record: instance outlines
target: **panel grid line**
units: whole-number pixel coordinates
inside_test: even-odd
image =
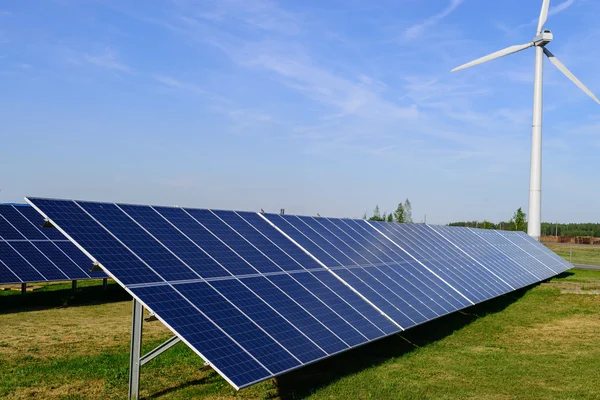
[[[492,274],[494,276],[511,288],[513,290],[515,290],[515,288],[488,268],[473,257],[467,253],[453,242],[441,233],[431,228],[427,225],[427,227],[431,229],[431,231],[437,234],[453,246],[475,262],[482,267]]]
[[[417,290],[422,293],[426,296],[437,305],[441,308],[447,312],[451,312],[432,298],[426,294],[419,288],[409,281],[407,282]],[[394,250],[394,249],[389,247],[386,243],[382,242],[376,237],[372,235],[374,240],[390,251],[399,256],[401,255]],[[343,220],[339,221],[344,224],[359,235],[367,240],[367,238],[363,234],[359,232],[347,222]],[[424,284],[425,283],[415,276],[408,268],[403,269],[412,277],[416,280]],[[394,260],[390,258],[392,263],[403,267],[403,263]],[[431,280],[439,289],[446,290],[438,285],[435,281]],[[397,276],[402,277],[398,272],[393,269],[391,269]]]
[[[343,264],[333,256],[321,246],[316,243],[302,232],[298,228],[292,224],[287,220],[279,216],[280,220],[291,226],[295,230],[312,242],[330,257],[341,265]],[[414,326],[416,323],[413,319],[400,309],[394,303],[382,296],[378,294],[382,299],[388,303],[408,320],[412,322]],[[329,241],[307,224],[300,220],[303,224],[308,226],[309,229],[318,235],[322,239],[327,243],[334,248],[341,254],[352,261],[349,257],[336,246]],[[364,281],[361,277],[353,273],[351,274],[376,293],[378,292],[371,285]],[[372,278],[375,280],[389,291],[393,293],[387,286],[382,283],[376,278]],[[397,294],[393,294],[399,299],[402,300]],[[356,267],[360,265],[355,263]],[[368,275],[372,277],[371,274]]]
[[[468,273],[461,276],[449,267],[453,266],[449,262],[444,272],[447,276],[446,281],[451,279],[456,282],[452,286],[456,286],[460,284],[475,293],[482,291],[487,291],[489,296],[494,293],[495,290],[497,293],[499,288],[490,286],[490,284],[484,281],[478,276],[477,276],[471,271]],[[417,248],[419,251],[428,253],[432,251],[422,244],[425,241],[418,241],[406,232],[401,231],[398,227],[392,224],[389,228],[396,235],[406,241],[411,245]],[[460,268],[464,269],[465,265],[465,259],[463,258],[457,264]],[[421,261],[424,265],[428,261],[422,260]],[[411,251],[411,256],[416,256]],[[437,249],[433,250],[437,253]]]
[[[230,276],[221,278],[202,279],[202,282],[207,282],[221,280],[236,280],[252,293],[270,308],[305,337],[325,354],[328,353],[323,349],[308,336],[282,315],[244,283],[242,280],[244,276],[236,276],[232,274]],[[209,257],[226,271],[230,273],[225,266],[224,266],[209,253],[207,252],[186,234],[158,211],[154,207],[150,206],[151,210],[152,209],[181,234]],[[196,281],[177,281],[172,284],[187,283],[191,283]],[[247,277],[262,277],[261,273],[245,276]],[[198,225],[206,229],[202,224],[198,223]],[[213,233],[207,230],[208,232]]]
[[[294,258],[290,255],[283,249],[275,243],[269,238],[265,235],[252,224],[247,221],[243,216],[236,212],[236,216],[237,215],[252,227],[255,231],[266,239],[270,242],[291,259],[300,266],[302,265]],[[329,288],[336,296],[344,302],[355,311],[368,321],[377,329],[384,334],[386,333],[377,326],[377,325],[370,321],[368,317],[364,315],[342,297],[330,288]],[[316,269],[306,270],[308,274],[309,274],[320,282],[325,286],[328,287],[323,281],[316,276],[313,272],[322,271],[327,271],[327,268]],[[306,273],[303,271],[287,271],[285,272],[291,275],[295,273]]]
[[[344,240],[342,239],[336,234],[326,227],[313,217],[312,219],[344,244],[362,258],[369,264],[379,271],[397,285],[400,286],[384,272],[378,268],[371,262],[365,258],[357,251]],[[369,272],[369,270],[365,268],[364,270],[371,276],[380,283],[387,289],[395,293],[388,285],[384,283],[378,278]],[[425,319],[427,318],[422,312],[417,309],[410,303],[406,302],[409,306]],[[435,312],[421,301],[420,299],[416,298],[417,301],[429,309],[433,313],[435,314]],[[348,257],[347,253],[338,248],[334,245],[340,252]],[[316,232],[318,232],[301,219],[296,217]],[[360,246],[364,248],[362,245],[352,238],[349,238],[354,241]],[[404,301],[406,301],[399,296],[398,294],[397,297]],[[369,250],[365,248],[369,253],[373,254]],[[378,260],[382,261],[381,259]]]
[[[34,245],[36,244],[33,242],[42,242],[44,243],[48,241],[54,245],[56,249],[57,249],[63,254],[80,270],[89,278],[92,278],[90,274],[83,268],[78,264],[65,252],[57,245],[53,242],[65,242],[69,243],[70,241],[68,239],[62,240],[52,240],[38,227],[25,216],[17,207],[13,205],[13,207],[17,213],[18,213],[32,226],[44,236],[48,240],[29,240]]]
[[[239,312],[248,320],[253,324],[266,335],[270,338],[284,350],[288,353],[301,364],[304,364],[284,346],[280,343],[267,332],[258,324],[225,296],[211,284],[205,281],[204,281],[208,286],[216,292]],[[118,208],[158,243],[162,246],[180,261],[184,265],[191,271],[201,279],[203,278],[182,259],[168,247],[152,234],[143,226],[136,220],[132,217],[118,205],[116,204],[114,205]]]
[[[300,307],[331,333],[344,343],[347,347],[351,347],[341,338],[321,321],[313,315],[294,299],[288,294],[272,282],[271,282],[278,290],[295,303]],[[185,209],[181,209],[185,212],[214,236],[226,246],[235,254],[247,263],[254,269],[256,270],[256,268],[244,258],[235,251],[227,244],[223,241],[211,231],[208,229],[195,218],[188,213]]]
[[[438,275],[419,260],[413,256],[405,250],[398,244],[382,232],[376,227],[371,224],[367,221],[364,221],[368,224],[374,229],[376,230],[392,243],[407,254],[416,261],[422,266],[451,288],[474,306],[475,303],[455,288]]]
[[[333,309],[326,303],[317,296],[310,290],[282,268],[274,261],[268,256],[248,240],[236,230],[234,229],[213,212],[213,216],[214,215],[244,240],[264,256],[275,265],[277,265],[282,271],[282,275],[288,276],[309,293],[318,301],[326,307],[341,319],[365,339],[369,340],[368,338],[338,313]],[[269,276],[263,274],[263,276]]]
[[[141,262],[145,265],[159,277],[162,279],[187,302],[209,321],[226,336],[239,347],[243,350],[258,364],[272,375],[272,372],[257,359],[246,349],[242,346],[233,338],[193,303],[183,295],[172,285],[167,281],[139,256],[126,245],[92,215],[75,200],[74,203],[108,233]]]

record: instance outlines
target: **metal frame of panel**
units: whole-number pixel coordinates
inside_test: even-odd
[[[124,282],[81,244],[34,203],[45,199],[25,199],[56,228],[133,296],[136,307],[145,306],[182,341],[214,368],[234,388],[239,389],[404,330],[404,326],[374,302],[399,311],[406,305],[413,308],[424,318],[405,327],[411,327],[514,290],[515,286],[503,281],[500,271],[473,253],[469,253],[428,224],[419,227],[419,235],[438,240],[452,250],[453,280],[470,279],[466,274],[461,278],[457,271],[465,265],[486,273],[470,283],[483,291],[483,300],[472,300],[435,271],[444,255],[425,245],[420,246],[404,234],[394,233],[398,228],[391,224],[384,228],[368,221],[268,215],[250,213],[69,201],[64,201],[64,208],[73,207],[99,234],[80,238],[105,237],[127,253],[118,259],[130,259],[132,270],[153,272],[137,284],[132,277],[122,276],[129,281]],[[198,349],[167,320],[175,321],[173,315],[159,315],[147,301],[154,302],[151,292],[158,295],[171,293],[190,310],[202,317],[209,327],[246,354],[247,358],[266,373],[254,380],[235,379],[243,383],[237,384],[213,362]],[[302,353],[280,341],[281,333],[265,324],[273,318],[307,342],[323,352],[319,357],[313,351],[304,362]],[[498,234],[499,242],[510,246],[512,257],[485,239],[491,249],[511,260],[518,255],[557,274],[562,267],[550,268],[526,251],[527,243],[518,245]],[[132,326],[132,360],[130,393],[137,394],[139,387],[140,354],[133,348],[142,337],[135,320]],[[299,314],[343,346],[323,347],[299,323]],[[258,302],[270,316],[253,319],[252,311],[235,299],[239,287],[239,295]],[[257,334],[256,339],[245,338],[223,324],[223,315]],[[444,307],[427,290],[430,285],[437,286],[442,296],[452,295],[455,300]],[[194,260],[193,255],[204,257],[213,269],[212,276],[206,276]],[[281,352],[281,360],[270,359],[257,348],[248,347],[254,342],[267,349]],[[504,282],[493,292],[485,292],[486,280]],[[354,277],[365,285],[357,288],[340,274]],[[414,256],[403,244],[419,249],[420,256]],[[372,326],[381,332],[368,337],[366,329]],[[340,263],[327,251],[334,252],[349,262]],[[295,309],[298,314],[289,314],[285,304]],[[532,275],[532,280],[523,287],[541,280]],[[420,311],[410,304],[427,307]],[[170,274],[171,279],[166,278],[160,271]],[[322,257],[334,259],[333,265]],[[293,228],[281,229],[287,223]],[[206,245],[218,247],[207,250]],[[474,232],[480,239],[482,233]],[[238,275],[229,269],[237,269]],[[363,326],[352,324],[359,321]],[[258,227],[259,221],[265,228]]]
[[[0,204],[0,223],[2,227],[0,234],[0,245],[4,250],[4,254],[0,253],[0,267],[11,274],[4,274],[11,278],[0,278],[0,285],[21,284],[23,295],[26,290],[26,284],[37,282],[72,281],[73,290],[75,291],[77,280],[103,279],[103,284],[106,289],[106,275],[89,271],[79,264],[66,250],[75,251],[76,248],[70,240],[60,234],[54,228],[50,228],[53,232],[41,228],[41,224],[37,225],[33,219],[34,215],[42,223],[41,215],[30,206],[23,204]],[[16,263],[21,264],[27,271],[17,269]],[[85,257],[82,253],[80,257]],[[46,265],[43,269],[42,264]]]

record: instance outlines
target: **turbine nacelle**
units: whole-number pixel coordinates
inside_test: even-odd
[[[536,46],[543,47],[545,46],[553,40],[553,35],[551,31],[549,30],[544,30],[544,31],[535,37],[534,37],[532,41],[535,47]]]

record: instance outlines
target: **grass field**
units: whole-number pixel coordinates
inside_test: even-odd
[[[572,270],[548,282],[498,298],[349,352],[238,392],[212,371],[199,371],[204,362],[183,345],[179,344],[142,368],[142,395],[147,398],[176,399],[198,398],[219,400],[236,398],[251,399],[512,399],[598,399],[600,391],[600,341],[600,296],[589,294],[562,294],[563,288],[581,285],[583,290],[600,289],[600,271]],[[14,399],[39,398],[74,399],[83,398],[102,399],[125,398],[127,394],[131,307],[128,295],[113,283],[105,294],[99,282],[81,282],[78,293],[73,298],[69,284],[52,284],[21,299],[19,292],[0,292],[0,398]],[[171,335],[159,322],[144,324],[144,350],[148,351]]]
[[[572,263],[579,264],[600,265],[600,246],[592,246],[581,245],[572,247]],[[569,245],[546,244],[546,246],[565,259],[565,260],[570,261],[571,249]]]

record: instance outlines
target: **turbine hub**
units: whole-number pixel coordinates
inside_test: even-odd
[[[534,36],[533,42],[535,46],[543,47],[545,46],[553,40],[553,35],[551,31],[549,30],[544,30],[544,31],[535,37]]]

